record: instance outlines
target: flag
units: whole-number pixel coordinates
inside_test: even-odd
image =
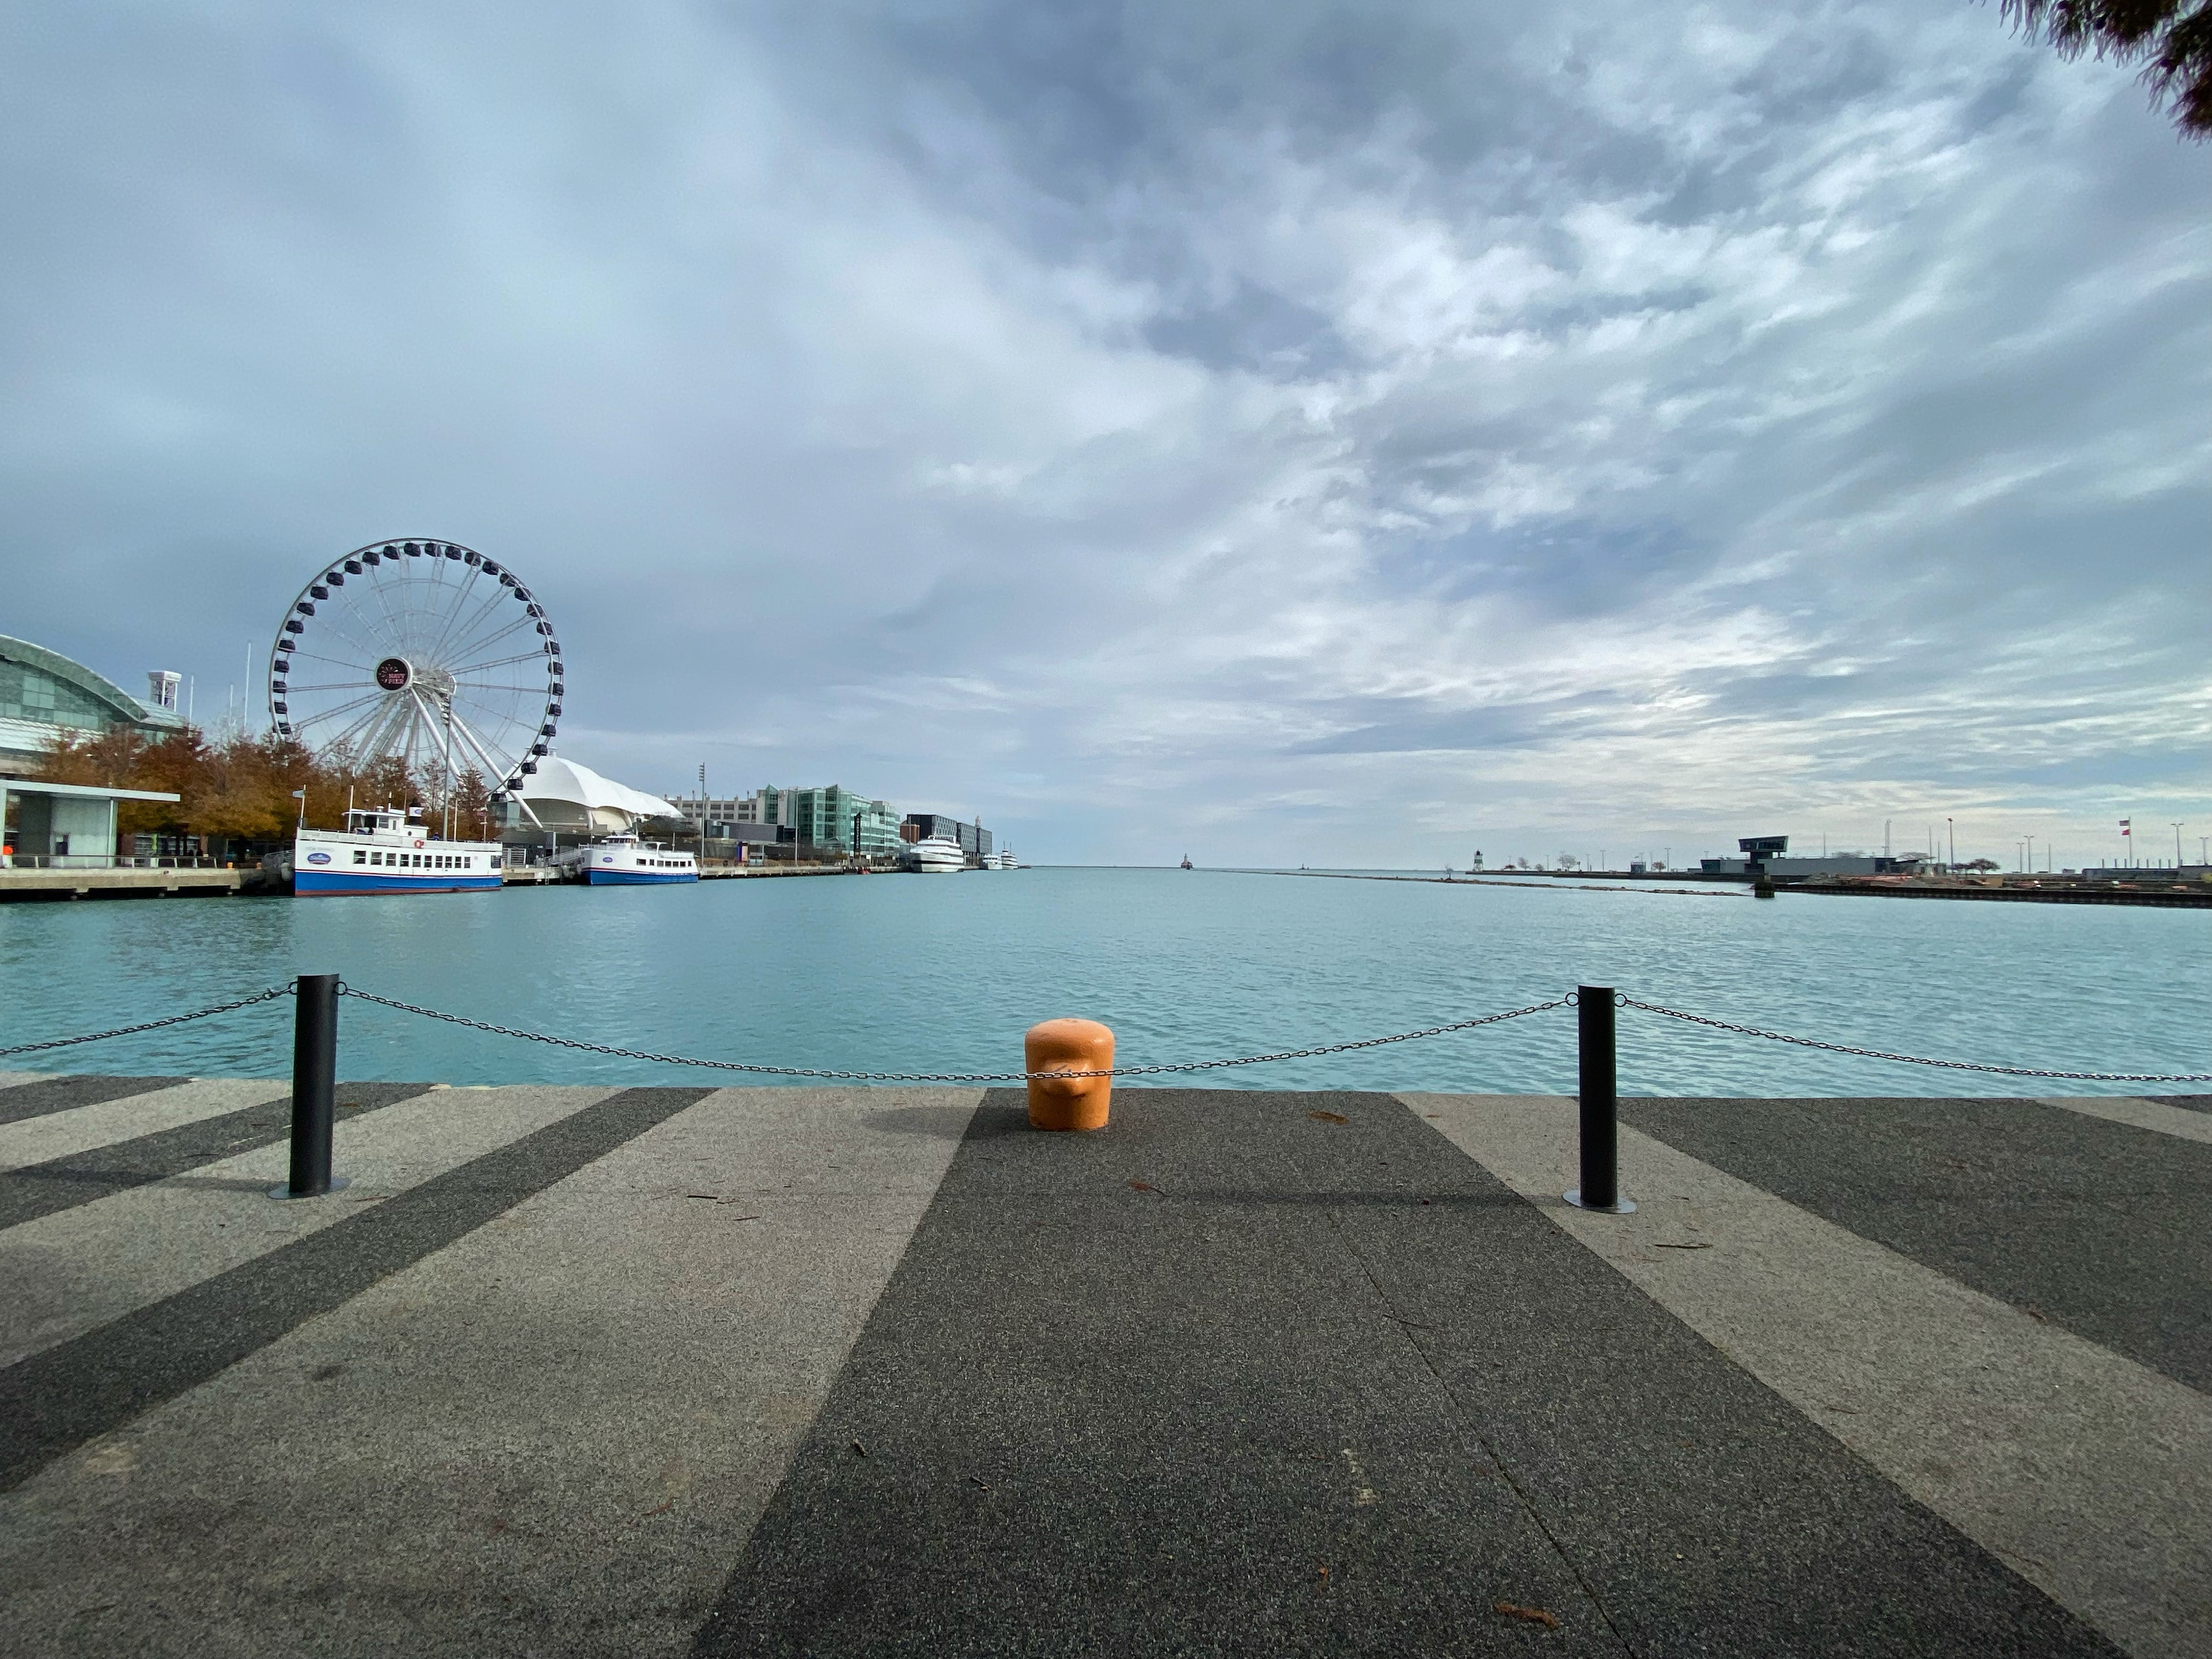
[[[2119,821],[2119,827],[2124,837],[2131,837],[2131,818],[2124,818]]]

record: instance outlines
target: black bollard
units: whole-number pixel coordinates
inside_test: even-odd
[[[293,1199],[321,1196],[347,1184],[331,1173],[334,1114],[338,975],[303,974],[295,981],[295,1017],[289,1184],[270,1190],[271,1198]]]
[[[1618,1188],[1617,1079],[1615,1035],[1615,990],[1612,988],[1577,987],[1580,1186],[1564,1195],[1568,1203],[1584,1209],[1618,1213],[1632,1212],[1637,1206],[1620,1197]]]

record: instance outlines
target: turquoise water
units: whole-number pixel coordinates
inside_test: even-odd
[[[1080,1013],[1114,1026],[1123,1064],[1247,1054],[1382,1035],[1544,1000],[1587,981],[1692,1012],[1829,1040],[1940,1057],[2079,1071],[2212,1072],[2212,916],[2206,912],[1796,896],[1758,902],[1737,888],[1612,890],[1334,879],[1213,872],[1043,868],[933,880],[892,877],[724,881],[678,888],[549,888],[409,898],[112,901],[0,906],[0,1046],[128,1023],[246,994],[302,972],[336,971],[362,988],[490,1021],[617,1045],[783,1066],[897,1072],[1018,1070],[1023,1030],[1046,1017]],[[1743,1095],[2124,1093],[2128,1085],[2028,1083],[1859,1060],[1713,1033],[1624,1010],[1620,1068],[1625,1093]],[[1210,1086],[1566,1091],[1574,1086],[1573,1014],[1562,1008],[1488,1029],[1357,1053],[1198,1074]],[[341,1005],[341,1076],[458,1083],[715,1081],[714,1074],[575,1054],[446,1026],[349,1000]],[[289,1004],[0,1065],[58,1071],[283,1076],[289,1070]]]

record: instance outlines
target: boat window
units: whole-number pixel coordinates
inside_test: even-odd
[[[362,849],[356,849],[353,854],[353,863],[357,866],[363,865],[367,862],[367,853]]]

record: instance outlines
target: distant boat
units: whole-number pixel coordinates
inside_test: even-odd
[[[958,842],[945,837],[926,837],[911,844],[903,857],[902,866],[911,872],[924,873],[957,873],[966,869],[966,854]]]
[[[502,885],[501,850],[498,843],[434,840],[421,823],[410,823],[399,808],[349,809],[345,830],[297,830],[292,854],[279,859],[279,872],[289,875],[296,896],[448,891],[495,889]]]
[[[1195,868],[1187,854],[1181,863],[1180,867],[1184,870],[1191,870]]]
[[[667,884],[698,881],[699,874],[696,856],[626,834],[617,835],[564,852],[556,862],[566,869],[580,873],[586,884],[594,885]]]

